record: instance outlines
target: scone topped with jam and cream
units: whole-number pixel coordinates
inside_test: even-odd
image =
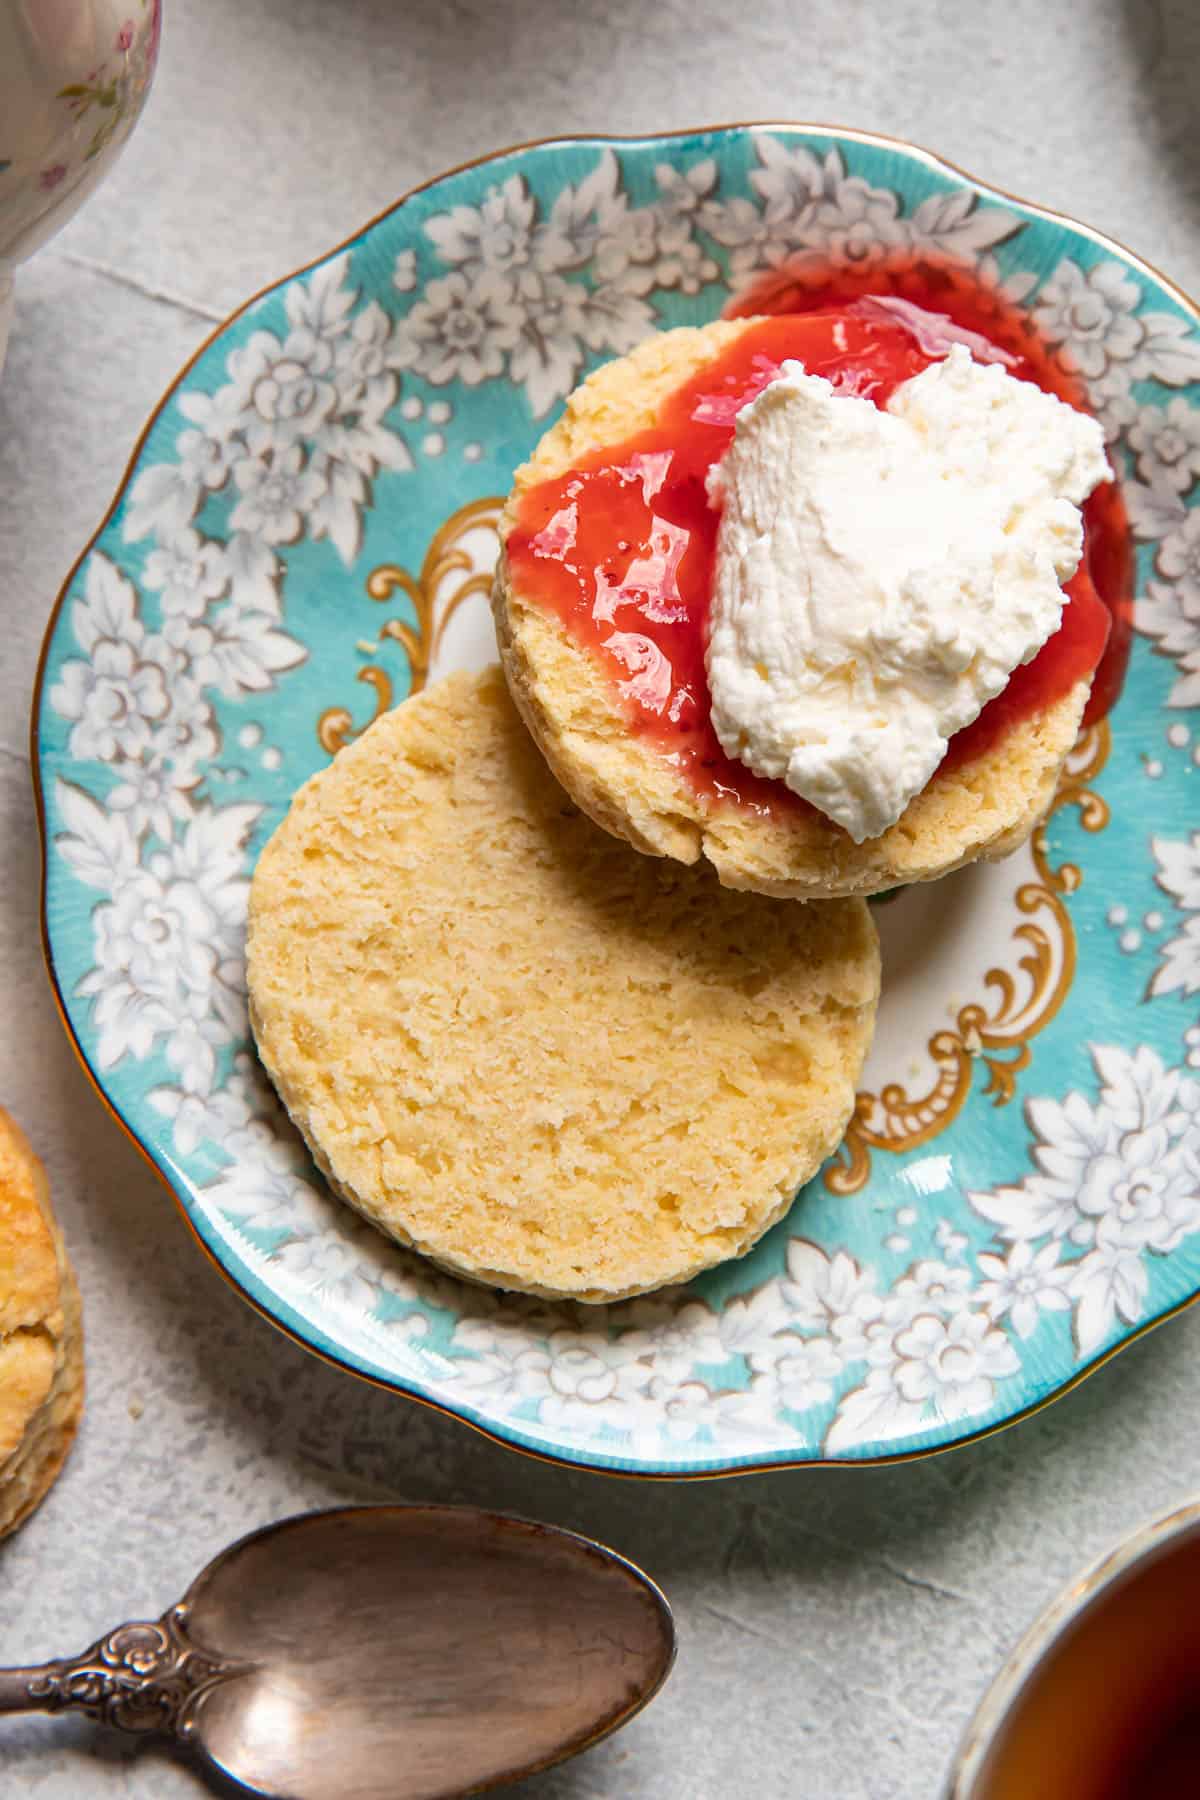
[[[524,718],[563,786],[600,824],[651,854],[712,861],[725,885],[802,898],[872,893],[1014,850],[1047,812],[1109,638],[1110,618],[1091,569],[1123,570],[1124,525],[1097,423],[1014,354],[905,301],[881,299],[783,317],[728,320],[662,334],[585,381],[518,476],[504,518],[493,604],[506,676]]]

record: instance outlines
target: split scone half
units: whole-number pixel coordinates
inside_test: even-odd
[[[878,942],[866,904],[855,899],[797,908],[721,888],[709,871],[637,856],[591,823],[548,772],[494,667],[478,676],[455,674],[384,716],[303,787],[258,861],[250,898],[248,972],[252,1023],[263,1063],[334,1190],[382,1230],[458,1275],[499,1287],[599,1303],[680,1281],[752,1247],[843,1137],[872,1032],[879,984]]]
[[[536,594],[523,591],[506,551],[523,497],[540,484],[563,476],[584,458],[654,427],[664,400],[762,320],[750,318],[668,331],[600,368],[569,397],[565,411],[518,473],[500,527],[502,547],[494,584],[493,608],[503,668],[515,703],[552,771],[575,802],[600,826],[646,853],[691,864],[705,857],[727,886],[802,900],[868,894],[940,877],[971,861],[1004,857],[1024,842],[1051,807],[1062,766],[1078,735],[1091,681],[1080,680],[1055,702],[1015,720],[979,755],[947,762],[884,833],[859,843],[814,807],[753,808],[701,790],[653,738],[634,731],[616,687],[596,656]]]

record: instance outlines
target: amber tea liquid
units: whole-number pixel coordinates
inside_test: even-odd
[[[1200,1800],[1200,1533],[1192,1539],[1169,1544],[1115,1582],[1068,1629],[1030,1677],[998,1735],[974,1791],[980,1800]]]

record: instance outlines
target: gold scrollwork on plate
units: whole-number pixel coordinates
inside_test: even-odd
[[[843,1145],[825,1169],[824,1183],[831,1192],[844,1196],[861,1190],[869,1177],[872,1150],[907,1151],[927,1143],[949,1125],[961,1109],[970,1090],[977,1060],[988,1070],[983,1090],[998,1107],[1013,1099],[1017,1077],[1031,1058],[1030,1040],[1054,1018],[1070,990],[1076,966],[1075,932],[1064,898],[1078,889],[1083,875],[1075,863],[1050,864],[1044,823],[1032,836],[1030,847],[1037,880],[1022,883],[1013,898],[1023,921],[1015,929],[1022,980],[1007,969],[993,966],[983,978],[987,999],[962,1006],[952,1027],[935,1032],[926,1046],[937,1073],[927,1091],[911,1097],[900,1083],[889,1083],[878,1093],[860,1092]],[[1111,742],[1107,720],[1082,732],[1065,766],[1049,817],[1066,806],[1078,806],[1081,827],[1090,832],[1102,831],[1111,818],[1107,803],[1088,786],[1106,764]]]
[[[451,617],[471,597],[488,595],[492,579],[491,567],[479,568],[478,561],[462,545],[467,533],[479,529],[497,530],[504,499],[491,496],[470,502],[451,515],[434,536],[417,576],[397,564],[383,564],[371,571],[366,582],[367,595],[375,602],[387,603],[398,593],[410,602],[414,618],[389,617],[378,630],[378,639],[399,642],[409,667],[408,695],[424,689],[438,648]],[[328,708],[318,717],[317,734],[322,747],[333,755],[394,704],[393,679],[386,669],[371,662],[358,671],[357,678],[374,692],[374,712],[364,724],[356,726],[350,709],[339,704]]]

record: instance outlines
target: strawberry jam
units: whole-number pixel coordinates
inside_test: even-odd
[[[723,753],[712,726],[705,668],[705,643],[719,513],[707,499],[706,477],[731,440],[737,412],[793,358],[840,390],[883,406],[896,387],[945,355],[954,341],[1083,409],[1082,395],[1034,336],[1026,318],[994,293],[967,286],[961,273],[935,292],[911,271],[889,277],[890,292],[857,293],[830,282],[803,285],[775,276],[731,310],[759,321],[665,399],[651,428],[579,460],[568,472],[526,493],[507,547],[513,577],[523,594],[537,597],[596,656],[622,699],[631,730],[651,740],[704,793],[760,809],[803,805],[782,784],[763,780]],[[950,744],[943,767],[950,767],[992,746],[1012,725],[1065,695],[1076,682],[1096,673],[1087,719],[1102,717],[1120,693],[1132,613],[1132,558],[1123,506],[1111,482],[1084,503],[1085,556],[1067,588],[1061,625],[1031,662],[1015,670],[1006,687]]]

